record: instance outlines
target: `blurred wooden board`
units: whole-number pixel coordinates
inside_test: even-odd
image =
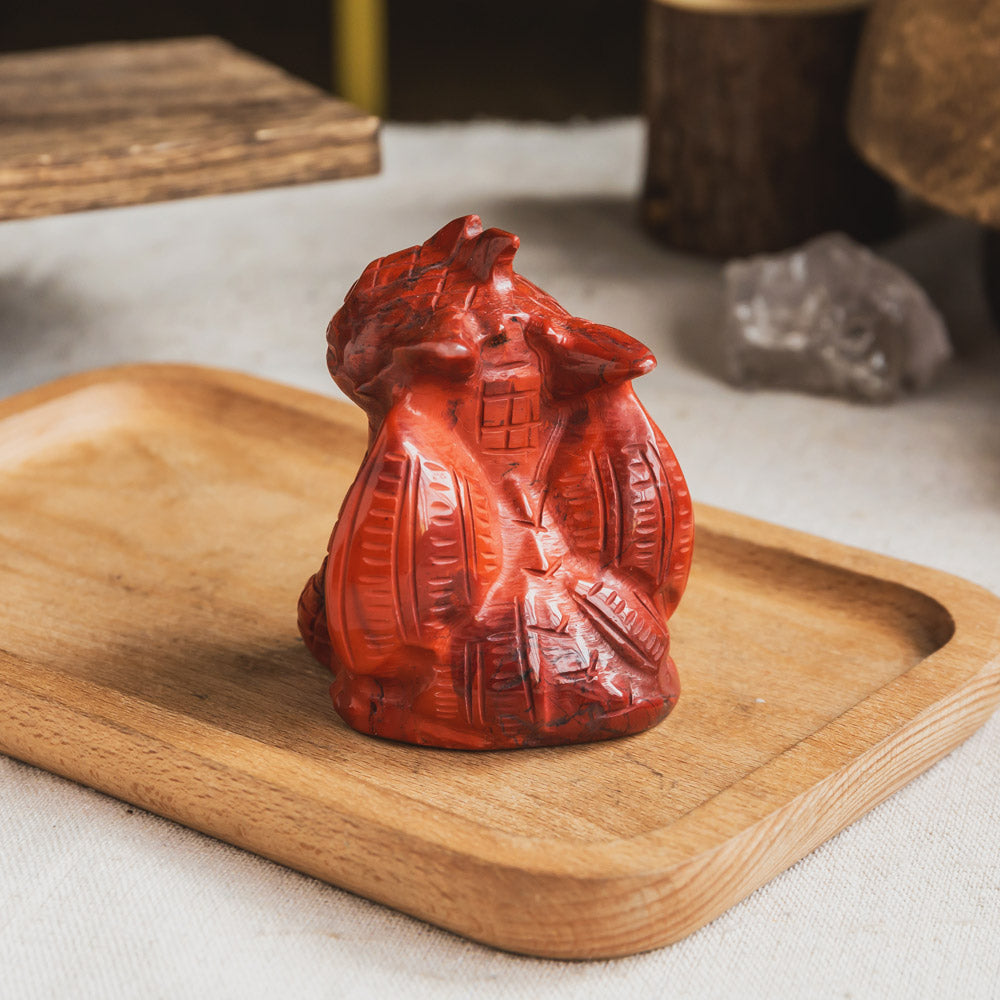
[[[687,595],[671,625],[684,691],[667,722],[634,738],[580,746],[484,753],[437,751],[370,739],[345,727],[326,697],[330,677],[305,651],[294,626],[297,593],[321,559],[331,524],[366,447],[365,417],[339,402],[245,376],[180,366],[138,366],[81,375],[0,403],[0,750],[479,941],[515,951],[559,957],[617,956],[669,943],[695,930],[830,837],[957,745],[984,721],[1000,697],[1000,600],[963,580],[713,509],[699,507],[695,562]]]
[[[114,43],[0,56],[0,220],[20,218],[368,174],[378,170],[377,119],[214,37],[136,43]]]
[[[866,25],[855,73],[847,126],[855,146],[870,164],[913,194],[935,206],[995,228],[1000,226],[1000,4],[971,0],[882,0],[875,4]]]

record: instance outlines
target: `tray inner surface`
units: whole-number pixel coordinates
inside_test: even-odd
[[[302,585],[321,560],[330,528],[365,449],[364,423],[345,409],[330,407],[336,419],[235,391],[152,378],[90,384],[0,422],[0,588],[4,596],[0,645],[13,661],[64,674],[68,693],[77,678],[184,715],[196,723],[299,754],[479,825],[516,835],[596,842],[635,837],[675,822],[896,679],[948,641],[953,623],[944,607],[916,590],[715,530],[706,516],[698,530],[695,565],[686,598],[670,626],[684,690],[678,708],[664,725],[627,741],[511,753],[455,754],[364,739],[343,726],[326,696],[330,676],[307,655],[295,629],[295,605]]]

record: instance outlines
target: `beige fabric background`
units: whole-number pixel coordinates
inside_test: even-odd
[[[70,372],[126,360],[182,360],[234,367],[332,394],[323,361],[325,324],[362,268],[373,257],[420,241],[455,215],[472,212],[523,237],[517,267],[577,314],[622,327],[654,347],[661,365],[636,388],[673,443],[697,499],[964,575],[1000,593],[1000,335],[989,332],[976,263],[976,232],[964,223],[918,212],[908,233],[885,249],[922,280],[947,314],[961,354],[928,393],[882,409],[786,393],[738,391],[719,381],[716,347],[721,285],[718,266],[667,252],[645,239],[635,222],[643,143],[639,122],[560,126],[481,125],[387,128],[384,174],[370,179],[0,225],[0,396]],[[733,997],[991,997],[1000,994],[1000,723],[996,717],[960,749],[857,823],[703,930],[670,948],[612,963],[558,963],[509,956],[471,943],[12,760],[0,757],[0,997],[478,997],[724,998]]]

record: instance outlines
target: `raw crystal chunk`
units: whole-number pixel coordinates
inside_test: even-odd
[[[882,402],[896,397],[902,388],[918,388],[927,384],[935,372],[952,354],[943,320],[922,289],[905,272],[838,232],[819,237],[792,251],[729,262],[725,269],[726,307],[724,346],[729,377],[736,383],[794,388],[814,392],[830,392]]]

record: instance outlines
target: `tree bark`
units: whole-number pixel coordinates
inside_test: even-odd
[[[896,225],[896,201],[893,187],[863,164],[847,144],[845,116],[851,73],[865,11],[857,8],[779,13],[747,13],[700,9],[652,0],[648,8],[646,99],[649,122],[648,161],[642,215],[649,230],[670,246],[726,257],[787,248],[823,231],[839,229],[866,241],[889,234]]]

